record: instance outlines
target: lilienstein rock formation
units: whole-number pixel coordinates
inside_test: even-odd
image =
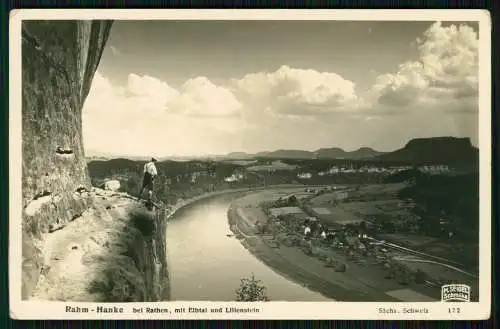
[[[161,205],[149,212],[134,198],[123,193],[92,188],[85,160],[82,137],[82,107],[87,96],[112,25],[112,21],[24,21],[22,29],[22,151],[22,198],[23,206],[22,229],[22,299],[103,302],[133,302],[169,300],[168,273],[166,259],[166,221],[165,210]]]

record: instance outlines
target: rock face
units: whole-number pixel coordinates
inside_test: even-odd
[[[477,148],[473,147],[469,138],[443,137],[436,137],[434,138],[419,138],[410,140],[403,148],[377,157],[376,160],[383,161],[389,161],[404,162],[416,164],[437,164],[464,165],[475,166],[478,159],[479,152]]]
[[[22,89],[22,143],[23,161],[22,165],[23,209],[23,257],[22,272],[23,276],[22,295],[23,299],[31,298],[38,284],[45,281],[50,262],[47,258],[47,241],[52,241],[51,235],[80,219],[91,209],[95,209],[96,196],[91,191],[91,185],[83,148],[81,111],[103,51],[111,26],[111,21],[24,21],[22,29]],[[165,242],[163,231],[156,242],[152,240],[156,233],[142,236],[144,251],[135,247],[137,252],[145,252],[135,258],[140,264],[156,265],[151,269],[140,268],[136,274],[152,280],[149,284],[158,285],[158,273],[165,272],[166,266],[165,259],[150,259],[147,249],[155,242],[155,256],[164,256]],[[147,293],[134,297],[138,299],[164,299],[164,293],[155,293],[146,289]],[[163,227],[162,220],[158,212],[151,215],[159,220],[155,227]],[[119,237],[123,230],[118,230],[115,235]],[[100,220],[98,215],[95,220]]]
[[[149,211],[135,199],[125,194],[97,189],[93,189],[90,193],[94,204],[78,218],[64,227],[44,236],[40,241],[43,251],[43,262],[42,275],[30,298],[40,300],[93,302],[134,302],[168,300],[169,296],[168,274],[166,265],[160,260],[166,260],[165,245],[165,213],[164,208]]]

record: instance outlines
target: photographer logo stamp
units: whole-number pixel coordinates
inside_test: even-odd
[[[446,302],[470,302],[470,286],[463,284],[450,284],[441,286],[441,301]]]

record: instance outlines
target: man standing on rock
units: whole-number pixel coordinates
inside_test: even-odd
[[[153,188],[153,184],[154,180],[157,175],[157,170],[155,164],[158,161],[154,158],[152,158],[150,162],[146,163],[144,166],[144,174],[142,187],[139,196],[139,198],[141,198],[145,188],[146,189],[148,190],[148,202],[152,201]]]

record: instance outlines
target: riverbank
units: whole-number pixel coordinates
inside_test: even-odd
[[[285,241],[280,236],[285,232],[270,230],[275,233],[262,234],[257,228],[268,221],[268,217],[260,207],[261,202],[276,199],[285,194],[275,190],[267,190],[250,194],[233,202],[228,212],[228,218],[231,229],[249,251],[277,272],[286,277],[326,296],[341,301],[388,301],[423,302],[440,300],[439,289],[422,284],[392,279],[389,276],[390,272],[381,259],[375,258],[359,259],[351,257],[349,253],[341,249],[330,248],[321,245],[319,241],[313,243],[312,247],[305,248],[302,243],[284,245]],[[329,264],[328,259],[333,259],[335,266]]]
[[[230,189],[203,194],[186,200],[174,206],[168,214],[169,219],[181,210],[200,201],[230,195],[227,201],[231,203],[227,212],[230,230],[247,250],[276,273],[292,281],[333,300],[349,301],[426,302],[439,300],[439,289],[419,283],[406,283],[401,280],[388,277],[387,262],[374,257],[365,260],[350,256],[346,251],[329,248],[316,243],[308,254],[301,244],[290,245],[280,237],[262,233],[257,230],[260,224],[266,223],[268,218],[260,206],[265,201],[276,199],[292,194],[304,194],[304,188],[309,186],[297,185],[278,185],[265,187]],[[333,266],[327,262],[328,257],[333,259],[335,264],[345,265],[345,269],[339,269],[337,265]]]
[[[211,198],[228,194],[261,191],[268,189],[302,188],[317,187],[324,186],[322,185],[311,185],[311,186],[296,184],[283,184],[279,185],[274,185],[255,187],[251,187],[231,189],[227,189],[205,193],[194,197],[189,198],[172,206],[173,205],[168,205],[165,207],[167,220],[173,217],[176,213],[184,208],[193,204],[199,201],[204,200]]]
[[[366,268],[354,265],[349,265],[348,273],[336,272],[331,268],[327,267],[318,259],[305,254],[299,249],[295,247],[288,247],[277,242],[272,236],[258,234],[256,226],[257,221],[264,222],[266,216],[257,205],[264,200],[284,194],[291,192],[279,190],[253,194],[234,201],[228,211],[228,219],[231,230],[246,248],[255,256],[280,275],[334,300],[347,301],[381,301],[394,302],[398,300],[372,287],[373,282],[363,282],[355,274],[366,270]]]

